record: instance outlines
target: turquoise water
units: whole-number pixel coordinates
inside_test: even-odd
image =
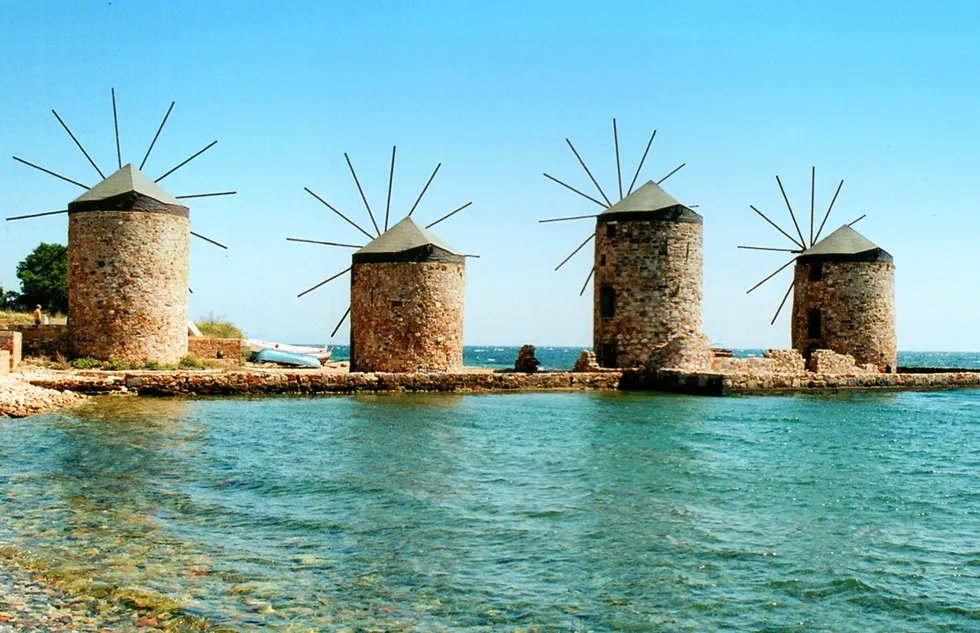
[[[977,631],[980,621],[980,391],[741,398],[699,398],[653,394],[583,393],[204,400],[101,399],[71,413],[0,422],[0,539],[105,582],[157,590],[185,602],[193,613],[242,630],[583,631]]]
[[[899,352],[899,364],[903,366],[924,367],[947,367],[980,369],[980,353],[966,352],[904,352]],[[464,365],[475,367],[487,367],[496,369],[513,368],[520,346],[464,346]],[[541,368],[547,370],[567,370],[572,368],[584,347],[555,347],[537,346],[535,355],[541,363]],[[742,358],[763,355],[764,349],[734,349],[733,356]],[[349,356],[349,346],[332,346],[334,360],[347,360]],[[318,347],[323,344],[313,344]]]

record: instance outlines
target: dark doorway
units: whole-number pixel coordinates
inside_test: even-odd
[[[817,339],[821,337],[821,313],[819,309],[813,309],[808,313],[807,333],[807,337],[811,339]]]
[[[614,343],[608,343],[606,344],[600,344],[597,351],[597,361],[600,366],[604,368],[617,368],[618,345]]]

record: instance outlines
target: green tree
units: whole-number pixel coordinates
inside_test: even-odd
[[[46,312],[67,313],[68,308],[67,293],[67,248],[59,244],[50,244],[42,242],[22,261],[17,265],[16,273],[21,282],[21,293],[18,302],[28,310],[39,303]]]

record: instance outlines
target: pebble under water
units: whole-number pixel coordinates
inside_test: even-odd
[[[369,630],[444,631],[977,631],[980,617],[980,392],[952,391],[737,398],[697,398],[657,394],[569,393],[238,399],[100,398],[72,411],[0,423],[0,541],[98,582],[149,589],[177,599],[194,615],[243,631]]]

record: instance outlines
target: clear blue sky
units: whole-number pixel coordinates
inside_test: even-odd
[[[577,294],[592,264],[589,248],[556,274],[552,268],[589,233],[589,222],[539,225],[538,218],[593,213],[597,207],[541,177],[545,170],[589,192],[591,185],[562,139],[570,136],[608,193],[616,185],[610,118],[617,117],[625,172],[632,173],[651,129],[659,130],[641,178],[659,178],[681,162],[688,162],[664,187],[705,215],[705,331],[716,344],[739,347],[789,346],[787,310],[772,328],[768,322],[790,280],[787,272],[747,297],[745,290],[785,261],[783,254],[737,251],[736,244],[785,245],[747,206],[752,203],[790,225],[773,175],[781,174],[795,209],[809,211],[809,166],[817,166],[817,209],[825,209],[840,178],[846,181],[830,222],[831,228],[867,213],[857,229],[895,256],[900,349],[913,350],[980,350],[980,309],[975,254],[980,227],[976,180],[980,139],[980,3],[730,2],[475,3],[435,2],[184,3],[115,0],[96,2],[6,2],[0,15],[0,159],[0,211],[6,216],[64,208],[81,190],[9,160],[14,153],[91,185],[100,179],[49,112],[55,107],[105,171],[116,164],[109,87],[117,89],[124,162],[139,163],[171,99],[178,102],[147,166],[155,177],[216,138],[219,144],[162,183],[174,195],[235,188],[239,196],[193,202],[192,228],[232,246],[227,252],[193,241],[191,317],[212,313],[233,319],[255,337],[323,342],[347,306],[346,277],[300,300],[296,293],[349,265],[349,251],[285,242],[288,235],[356,243],[360,235],[302,191],[307,185],[363,224],[369,223],[342,156],[349,151],[375,210],[384,207],[391,145],[398,145],[392,215],[405,215],[437,161],[444,164],[416,215],[429,221],[472,199],[473,206],[435,229],[453,247],[483,256],[467,264],[466,343],[475,344],[590,345],[592,299]],[[0,224],[0,284],[16,288],[15,265],[40,241],[67,242],[67,219],[57,217]],[[332,341],[346,343],[346,326]]]

